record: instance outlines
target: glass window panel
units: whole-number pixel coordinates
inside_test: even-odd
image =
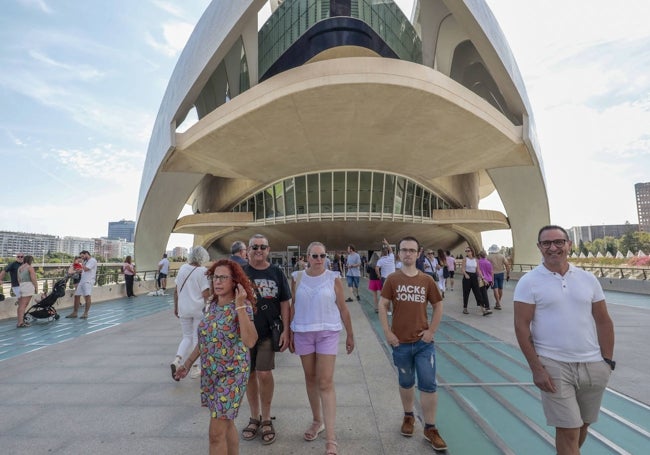
[[[274,217],[276,212],[274,205],[273,187],[270,187],[263,191],[264,196],[265,212],[265,217],[270,218]]]
[[[395,198],[395,191],[397,180],[396,176],[392,175],[385,175],[385,184],[383,194],[383,212],[388,214],[395,213],[400,213],[398,212],[394,212]]]
[[[296,208],[296,214],[306,214],[307,212],[306,189],[305,176],[295,177],[295,186]]]
[[[423,212],[422,216],[427,218],[431,217],[431,207],[430,209],[431,194],[430,192],[425,190],[424,192],[423,201]]]
[[[418,216],[422,216],[423,191],[422,187],[416,184],[415,187],[414,211],[414,215]]]
[[[415,186],[412,181],[408,181],[406,188],[406,195],[404,205],[404,215],[413,215],[413,208],[414,198]]]
[[[307,177],[307,191],[308,209],[308,213],[313,214],[319,213],[319,189],[318,174],[308,174]]]
[[[381,213],[382,209],[382,201],[384,178],[384,174],[380,173],[373,173],[372,191],[371,198],[371,211],[374,213]]]
[[[320,195],[321,213],[332,213],[332,173],[328,172],[320,174]]]
[[[358,196],[359,185],[358,182],[359,176],[359,172],[355,171],[351,171],[347,173],[346,201],[347,213],[353,212],[357,212]]]
[[[290,216],[295,214],[295,187],[294,178],[284,180],[285,204],[286,215]]]
[[[397,177],[395,184],[395,198],[393,208],[393,214],[403,214],[403,207],[406,196],[406,180],[402,177]]]
[[[263,192],[262,192],[255,194],[255,219],[263,219],[264,217],[264,196]]]
[[[360,172],[359,189],[359,212],[370,212],[370,204],[372,185],[372,172]]]
[[[285,205],[285,197],[283,189],[283,185],[282,182],[279,182],[274,185],[275,207],[276,211],[275,216],[283,216],[286,214]]]
[[[341,213],[345,212],[345,172],[333,172],[333,193],[334,213]]]

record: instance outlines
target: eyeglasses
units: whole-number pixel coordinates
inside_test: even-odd
[[[259,250],[260,249],[264,251],[265,250],[269,248],[269,246],[267,245],[251,245],[250,248],[255,251]]]
[[[415,254],[419,251],[415,249],[410,249],[402,248],[398,251],[405,254]]]
[[[19,256],[16,256],[16,258],[22,258],[25,256],[21,255],[17,255]]]
[[[220,282],[222,282],[226,281],[232,277],[228,275],[214,275],[213,278],[213,280]]]
[[[566,239],[556,239],[554,240],[548,240],[540,241],[539,244],[542,248],[547,249],[551,247],[551,245],[553,245],[559,248],[561,248],[565,246],[565,244],[569,241]]]
[[[319,258],[323,259],[327,257],[327,255],[323,253],[321,254],[311,254],[311,256],[313,259],[317,259]]]
[[[433,251],[429,251],[425,254],[430,255],[435,253]]]

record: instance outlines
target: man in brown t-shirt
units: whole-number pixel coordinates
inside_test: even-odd
[[[398,252],[402,267],[387,277],[382,289],[379,305],[379,316],[388,344],[393,348],[393,360],[398,372],[399,390],[404,412],[401,434],[410,437],[414,434],[415,384],[416,375],[425,426],[424,436],[436,450],[444,450],[448,447],[436,428],[437,392],[434,336],[442,317],[442,299],[438,287],[433,279],[416,268],[416,261],[420,247],[419,242],[413,237],[405,237],[398,244]],[[387,311],[392,301],[393,307],[392,323],[389,327]],[[427,320],[427,307],[430,303],[433,309],[431,320]]]

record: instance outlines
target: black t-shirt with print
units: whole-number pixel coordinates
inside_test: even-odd
[[[257,301],[256,303],[257,311],[253,317],[259,340],[271,337],[271,332],[269,326],[269,321],[281,314],[281,309],[280,302],[291,300],[291,291],[286,277],[283,272],[278,266],[272,264],[264,270],[258,270],[248,265],[244,266],[243,270],[251,280],[255,289],[257,296]]]

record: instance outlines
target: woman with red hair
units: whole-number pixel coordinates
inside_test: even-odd
[[[177,370],[175,377],[178,381],[186,376],[191,366],[200,355],[201,373],[201,404],[210,409],[209,443],[209,454],[239,454],[239,435],[233,423],[238,414],[239,406],[245,394],[250,374],[250,348],[254,346],[257,340],[257,334],[253,321],[253,314],[255,310],[255,294],[251,282],[238,264],[228,259],[223,259],[216,262],[208,269],[207,274],[211,282],[212,297],[209,303],[209,309],[199,325],[198,332],[198,343],[186,360]]]

